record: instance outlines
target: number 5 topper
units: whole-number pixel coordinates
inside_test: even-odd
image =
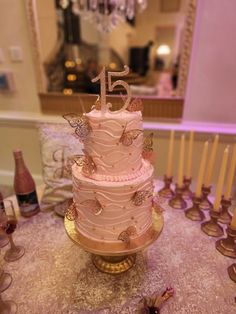
[[[106,103],[106,88],[105,71],[105,67],[103,67],[103,68],[99,75],[93,79],[92,78],[92,82],[95,82],[99,80],[101,81],[101,109],[102,113],[103,113],[107,110],[111,113],[118,113],[124,111],[128,106],[130,102],[131,98],[131,93],[129,85],[125,81],[121,80],[118,80],[113,83],[112,82],[112,77],[119,77],[127,75],[129,72],[129,67],[125,65],[124,67],[124,71],[118,72],[109,72],[108,70],[108,89],[111,93],[112,92],[116,86],[120,85],[124,87],[127,93],[127,97],[125,102],[121,109],[120,109],[116,111],[112,111],[108,108],[112,108],[112,104],[108,103]]]

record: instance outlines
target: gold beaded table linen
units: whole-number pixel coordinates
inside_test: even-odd
[[[2,262],[4,270],[12,275],[13,282],[10,288],[3,293],[3,298],[14,300],[18,305],[18,314],[39,314],[43,313],[56,314],[85,314],[90,313],[107,314],[136,313],[137,305],[142,297],[156,292],[160,293],[168,286],[172,286],[175,290],[175,296],[168,301],[161,310],[162,314],[223,314],[236,314],[235,298],[236,286],[230,279],[227,272],[227,267],[232,264],[233,260],[223,256],[215,248],[215,239],[209,237],[201,232],[199,223],[186,219],[183,211],[170,208],[167,204],[163,204],[165,225],[162,233],[157,241],[142,254],[138,254],[135,266],[127,272],[122,274],[113,276],[99,272],[92,263],[90,255],[74,244],[68,237],[64,229],[64,221],[52,212],[42,213],[28,219],[20,217],[17,229],[13,235],[16,244],[21,244],[26,248],[26,253],[20,260],[10,263]],[[2,248],[1,253],[2,260],[6,248]],[[37,194],[42,195],[42,187]]]

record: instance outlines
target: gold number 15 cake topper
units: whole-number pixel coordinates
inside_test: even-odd
[[[124,67],[124,71],[120,72],[112,72],[108,71],[108,91],[112,92],[116,86],[120,85],[124,87],[127,93],[127,97],[122,108],[116,111],[111,111],[109,108],[113,107],[110,103],[106,103],[106,74],[105,67],[103,67],[103,68],[99,75],[93,79],[92,78],[92,82],[96,82],[100,80],[100,94],[101,110],[102,114],[108,111],[111,113],[116,113],[120,112],[124,110],[128,107],[131,100],[131,93],[129,85],[125,81],[121,80],[118,80],[113,83],[112,82],[112,77],[121,77],[127,75],[129,72],[129,67],[125,65]]]

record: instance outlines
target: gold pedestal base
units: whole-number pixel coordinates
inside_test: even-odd
[[[203,212],[199,209],[199,205],[201,201],[201,198],[195,196],[193,199],[193,206],[185,211],[185,216],[189,219],[195,221],[203,221],[205,218],[205,216]]]
[[[161,197],[169,199],[173,197],[174,195],[174,193],[170,186],[171,186],[172,181],[172,177],[170,177],[164,176],[164,187],[160,190],[158,191],[158,195]]]
[[[231,200],[224,199],[224,197],[222,197],[221,203],[222,209],[219,217],[218,220],[220,223],[227,224],[227,225],[230,224],[231,220],[232,220],[232,216],[229,214],[228,210],[231,205]]]
[[[201,202],[199,206],[200,209],[204,210],[208,210],[212,209],[213,205],[212,204],[208,198],[208,196],[211,192],[211,186],[208,187],[202,186],[202,197]]]
[[[235,282],[236,282],[236,264],[232,264],[232,265],[228,267],[228,272],[229,276],[231,279],[232,280]]]
[[[222,255],[233,258],[236,258],[236,244],[233,242],[229,242],[228,239],[221,239],[216,242],[216,248]]]
[[[131,268],[132,268],[135,263],[136,258],[136,254],[132,254],[134,255],[120,256],[106,256],[92,255],[92,260],[95,266],[101,271],[105,273],[114,274],[119,274],[125,272]]]
[[[141,251],[156,241],[160,234],[163,228],[164,222],[162,214],[157,214],[153,208],[152,213],[152,226],[143,234],[136,238],[132,239],[128,244],[121,241],[114,242],[109,242],[94,240],[88,238],[78,231],[75,226],[75,222],[68,219],[66,215],[65,218],[64,223],[67,234],[72,241],[77,245],[81,247],[86,251],[92,253],[92,259],[94,264],[97,268],[103,272],[113,274],[117,274],[125,272],[133,266],[135,262],[135,254]]]
[[[183,210],[187,208],[187,202],[183,199],[182,194],[183,188],[176,185],[175,196],[173,196],[173,198],[169,200],[169,204],[172,208],[177,209]]]
[[[227,238],[220,239],[217,241],[216,242],[216,248],[219,252],[225,256],[233,258],[236,258],[236,245],[235,241],[236,237],[236,230],[231,228],[229,225],[226,231],[228,236],[227,237]]]
[[[217,220],[219,216],[219,213],[212,210],[210,214],[211,218],[209,221],[202,223],[201,228],[201,230],[209,236],[215,237],[219,237],[223,236],[224,232],[222,227],[217,223]]]
[[[193,196],[193,194],[191,190],[190,191],[190,187],[192,180],[193,179],[189,178],[184,177],[184,182],[183,180],[184,188],[182,194],[184,200],[191,200]]]

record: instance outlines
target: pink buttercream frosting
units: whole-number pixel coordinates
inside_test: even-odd
[[[118,114],[112,114],[108,112],[102,114],[101,111],[93,110],[86,115],[92,130],[88,136],[84,144],[85,151],[92,157],[97,168],[96,173],[91,176],[94,180],[107,180],[111,181],[128,180],[129,178],[133,178],[142,167],[143,130],[141,112],[131,112],[125,111]],[[132,140],[132,144],[128,146],[124,145],[121,140],[122,135],[125,131],[127,134],[135,130],[138,131],[138,136]]]
[[[79,166],[74,165],[72,170],[73,178],[73,189],[74,201],[77,207],[78,217],[76,221],[76,225],[80,232],[91,239],[96,240],[112,242],[119,242],[118,238],[120,233],[128,228],[128,227],[133,226],[136,228],[137,232],[136,236],[139,236],[147,230],[151,226],[152,220],[152,216],[151,212],[152,208],[152,197],[147,197],[140,206],[135,206],[131,199],[137,191],[153,191],[153,168],[148,162],[144,162],[142,175],[130,180],[121,182],[95,181],[91,178],[87,178],[83,175]],[[94,214],[93,210],[83,205],[86,200],[97,200],[102,206],[101,212],[97,215]]]

